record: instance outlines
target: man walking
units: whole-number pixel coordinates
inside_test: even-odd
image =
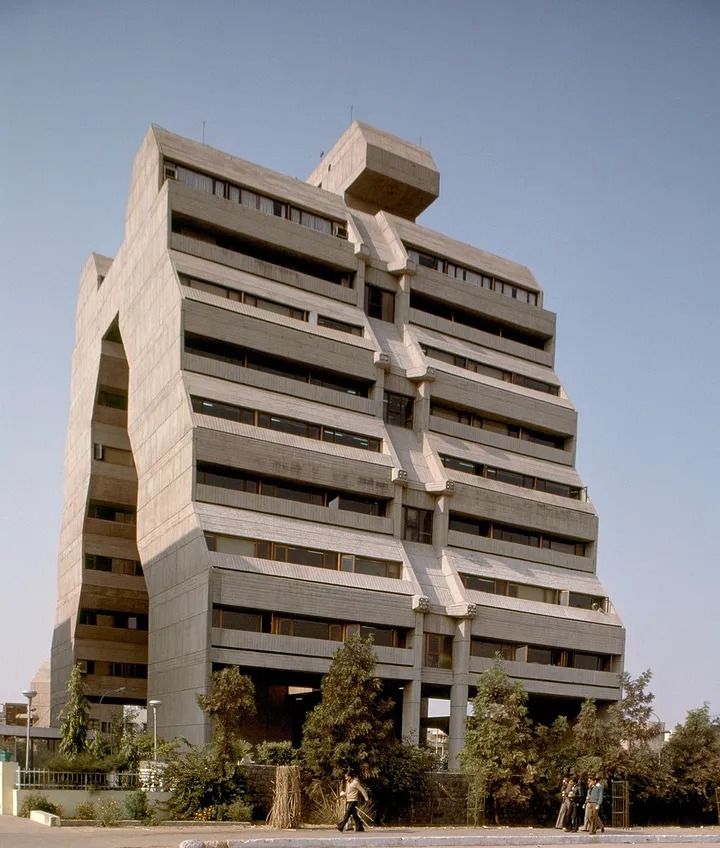
[[[360,796],[366,801],[369,800],[368,793],[354,774],[348,772],[345,776],[346,785],[344,790],[339,794],[345,797],[346,804],[345,813],[342,821],[337,824],[337,829],[342,833],[349,819],[352,817],[355,825],[356,832],[364,831],[364,827],[357,808]]]
[[[603,798],[603,786],[600,776],[597,775],[589,790],[587,798],[587,802],[589,810],[589,831],[592,835],[596,833],[599,821],[599,811]]]

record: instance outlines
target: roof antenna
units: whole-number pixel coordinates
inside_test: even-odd
[[[202,140],[203,146],[205,143],[205,125],[206,123],[204,119],[202,122]]]
[[[353,104],[351,104],[350,111],[350,121],[351,125],[353,121],[353,112],[354,108]]]

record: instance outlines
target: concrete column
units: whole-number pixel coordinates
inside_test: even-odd
[[[14,791],[18,777],[18,771],[19,767],[17,762],[11,762],[0,761],[0,815],[14,815]]]
[[[442,495],[436,498],[433,517],[433,547],[437,551],[447,546],[449,522],[450,496]]]
[[[422,609],[416,607],[415,616],[415,626],[412,636],[413,662],[412,679],[405,684],[403,695],[402,734],[403,739],[414,744],[418,744],[419,740],[420,722],[423,706],[421,678],[424,647],[424,629],[425,609],[423,604]],[[427,701],[424,705],[427,711]]]
[[[419,743],[419,734],[421,711],[421,683],[419,679],[408,681],[404,684],[402,714],[402,737],[403,741],[416,745]]]
[[[410,298],[411,276],[404,274],[400,277],[397,294],[395,300],[395,322],[396,326],[401,327],[409,323],[410,309]]]
[[[471,620],[466,618],[458,621],[456,625],[456,631],[453,643],[453,682],[450,692],[450,712],[448,750],[448,763],[450,771],[456,771],[460,769],[459,757],[460,751],[464,748],[467,717],[469,673],[469,663],[471,632]]]
[[[413,431],[421,436],[429,431],[431,388],[432,381],[424,380],[417,385],[416,395],[413,414]]]

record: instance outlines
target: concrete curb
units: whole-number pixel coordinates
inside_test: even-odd
[[[534,834],[490,833],[479,832],[471,835],[409,836],[384,834],[375,836],[350,833],[340,837],[292,837],[288,836],[211,841],[191,839],[180,842],[180,848],[338,848],[349,843],[355,848],[434,848],[470,846],[558,846],[590,841],[600,844],[655,844],[708,843],[718,844],[720,837],[716,831],[705,834],[661,833],[652,833],[624,831],[592,835],[585,832],[574,834],[544,834],[540,831]]]

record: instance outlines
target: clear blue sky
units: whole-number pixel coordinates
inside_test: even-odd
[[[578,468],[600,513],[599,573],[628,630],[626,668],[634,675],[651,668],[658,715],[672,725],[706,700],[720,714],[719,416],[718,335],[720,328],[720,4],[715,0],[563,2],[548,0],[421,2],[391,0],[279,2],[89,2],[0,0],[0,232],[1,282],[0,521],[0,700],[16,700],[50,647],[56,595],[56,565],[76,292],[81,268],[90,250],[113,255],[121,242],[131,160],[151,122],[198,139],[221,149],[303,179],[354,117],[428,147],[441,171],[441,195],[419,223],[530,266],[546,293],[545,305],[558,314],[557,371],[580,414]]]

